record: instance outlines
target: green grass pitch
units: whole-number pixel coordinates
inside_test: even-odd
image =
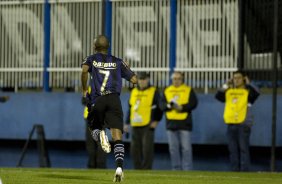
[[[126,170],[125,173],[124,184],[282,184],[282,173],[252,173],[254,172],[246,173],[222,172],[211,172],[193,171],[183,172],[173,171],[144,171]],[[112,183],[114,170],[99,170],[67,169],[52,169],[24,168],[0,168],[0,177],[2,181],[2,184],[97,184],[103,184]]]

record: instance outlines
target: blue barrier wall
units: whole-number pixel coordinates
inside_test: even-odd
[[[85,124],[82,115],[83,111],[83,107],[80,103],[80,94],[74,93],[13,93],[3,94],[0,95],[9,95],[10,99],[6,104],[0,104],[0,139],[26,139],[34,124],[43,124],[45,129],[46,138],[50,140],[84,140]],[[192,140],[194,144],[226,144],[226,126],[223,122],[222,115],[224,105],[214,99],[214,95],[210,95],[198,94],[199,104],[193,114],[194,124],[192,135]],[[255,118],[255,123],[252,130],[251,139],[251,145],[256,146],[271,146],[271,123],[272,107],[271,95],[261,95],[253,107]],[[277,145],[282,147],[282,117],[281,113],[282,107],[282,95],[280,95],[277,102],[278,106],[277,121]],[[165,123],[164,116],[156,131],[155,141],[159,143],[166,143],[167,139],[165,131]],[[127,112],[127,101],[129,97],[129,93],[125,93],[121,95],[124,111]]]

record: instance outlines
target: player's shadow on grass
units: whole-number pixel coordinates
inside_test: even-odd
[[[88,180],[92,181],[98,178],[93,177],[95,176],[90,177],[92,176],[82,176],[74,175],[58,174],[40,174],[37,176],[51,179],[64,179],[79,180]],[[100,178],[98,179],[100,180],[102,179]]]

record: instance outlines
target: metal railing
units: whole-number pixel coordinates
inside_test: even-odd
[[[49,0],[50,10],[50,20],[45,18],[45,0],[22,1],[16,0],[7,1],[1,0],[0,8],[0,87],[43,87],[43,76],[47,73],[49,77],[48,85],[52,88],[65,88],[69,87],[78,88],[80,84],[80,65],[83,58],[92,53],[92,43],[95,36],[104,32],[104,27],[111,40],[111,53],[128,61],[134,71],[150,71],[152,82],[159,87],[163,87],[169,84],[171,70],[176,70],[184,72],[186,82],[193,87],[209,89],[218,87],[231,76],[232,71],[237,70],[238,62],[238,15],[239,11],[238,0],[206,0],[198,1],[176,0],[136,0],[132,1],[120,0]],[[248,33],[251,28],[246,28],[244,51],[245,64],[244,68],[249,70],[271,68],[270,59],[272,55],[269,51],[253,53]],[[45,49],[44,36],[46,36],[45,21],[50,24],[49,46],[50,50],[48,64],[45,68],[46,60],[44,56]],[[175,4],[176,16],[175,20],[172,19],[172,8]],[[176,41],[175,48],[171,48],[172,39]],[[105,2],[111,5],[105,7]],[[175,54],[175,59],[170,57]],[[128,82],[123,84],[128,87]],[[175,23],[175,27],[170,23]]]
[[[169,81],[169,29],[169,20],[170,14],[169,10],[170,2],[169,0],[159,0],[145,1],[139,0],[141,1],[113,1],[112,4],[112,53],[125,59],[129,62],[134,72],[135,71],[149,71],[151,74],[151,79],[154,84],[160,86],[168,85]]]
[[[233,71],[237,70],[238,30],[238,0],[213,0],[191,1],[179,0],[177,6],[177,57],[175,70],[184,71],[188,84],[198,88],[213,88],[221,86],[224,81],[228,79]]]
[[[244,61],[243,65],[244,69],[248,72],[252,79],[258,80],[258,85],[272,87],[273,71],[273,44],[274,34],[273,30],[274,24],[274,0],[265,1],[263,0],[247,0],[242,8],[244,11],[244,22],[243,26],[245,34],[243,41],[244,57]],[[277,64],[278,71],[278,76],[279,86],[282,86],[282,65],[281,60],[282,44],[278,41]],[[278,31],[277,40],[280,40],[281,38],[282,25],[280,20],[278,23]],[[280,18],[282,15],[282,2],[279,1],[280,5],[278,6],[279,10],[279,14],[277,16]]]
[[[0,1],[0,77],[0,87],[15,87],[16,90],[19,87],[42,87],[43,59],[43,29],[42,25],[43,21],[44,0],[37,0],[33,1]]]
[[[100,0],[93,1],[87,0],[66,1],[50,0],[51,6],[51,28],[50,61],[50,66],[47,71],[50,72],[50,87],[61,88],[79,86],[80,82],[80,66],[84,58],[92,53],[93,53],[92,43],[96,35],[102,34],[102,4]]]

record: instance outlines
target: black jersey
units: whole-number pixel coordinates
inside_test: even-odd
[[[83,65],[88,65],[89,67],[89,71],[91,78],[90,77],[91,95],[90,93],[92,103],[94,103],[96,98],[96,97],[114,93],[120,94],[122,86],[122,78],[124,78],[129,81],[134,74],[123,60],[119,58],[115,57],[111,55],[107,55],[100,53],[96,53],[98,54],[91,55],[85,58],[82,64]]]

